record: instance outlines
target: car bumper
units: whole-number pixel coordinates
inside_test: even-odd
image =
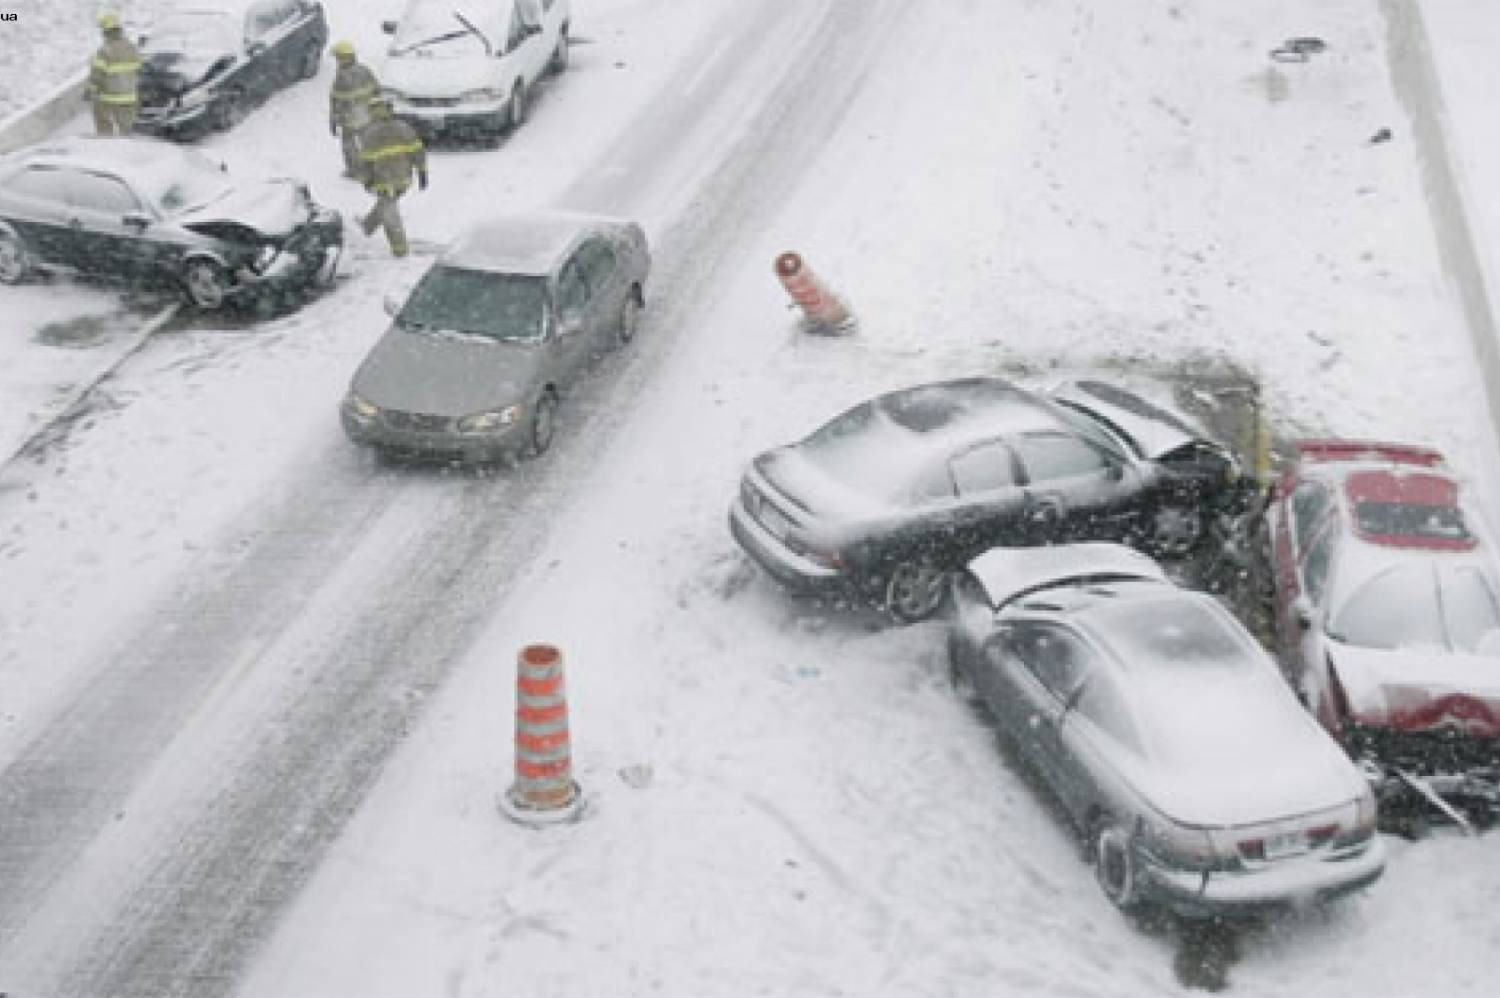
[[[1201,873],[1166,868],[1138,850],[1137,856],[1141,895],[1182,915],[1194,917],[1248,914],[1309,901],[1325,900],[1366,887],[1382,875],[1386,859],[1384,845],[1373,835],[1362,848],[1331,852],[1322,851],[1279,861],[1251,871]]]
[[[172,105],[141,105],[134,126],[135,130],[151,134],[167,135],[206,127],[210,102],[191,106]]]
[[[290,237],[280,251],[263,270],[257,271],[250,267],[243,267],[235,274],[239,284],[234,293],[238,298],[251,298],[267,291],[276,292],[325,285],[332,281],[342,255],[343,243],[343,222],[339,213],[330,209],[319,209],[311,222]]]
[[[393,114],[409,123],[421,133],[427,135],[451,131],[500,131],[508,122],[508,101],[449,103],[439,104],[417,103],[408,98],[392,97]]]
[[[397,454],[414,457],[455,460],[467,463],[491,463],[520,455],[527,446],[526,435],[520,422],[482,433],[461,433],[455,426],[456,421],[383,410],[368,414],[361,412],[346,398],[340,408],[341,420],[345,434],[353,442]]]
[[[788,590],[801,595],[830,596],[847,595],[853,587],[844,573],[811,560],[794,552],[751,516],[740,497],[736,497],[729,512],[729,525],[736,542],[770,575]]]

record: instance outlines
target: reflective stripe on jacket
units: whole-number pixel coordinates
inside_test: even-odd
[[[341,127],[361,128],[370,122],[369,104],[379,91],[378,81],[371,70],[360,62],[338,66],[330,94],[330,117]]]
[[[137,90],[141,61],[138,49],[124,37],[113,37],[106,39],[92,60],[89,81],[89,89],[96,102],[107,104],[134,104],[138,102]]]
[[[360,135],[361,157],[367,187],[388,196],[397,196],[408,190],[414,172],[426,172],[425,148],[417,134],[406,122],[393,118],[381,118],[366,127]]]

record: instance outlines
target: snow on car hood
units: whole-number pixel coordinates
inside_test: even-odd
[[[1500,657],[1451,653],[1445,649],[1421,650],[1385,650],[1359,647],[1330,642],[1327,649],[1355,720],[1412,731],[1451,727],[1482,737],[1500,737]]]
[[[230,58],[229,54],[215,51],[188,51],[171,48],[164,48],[142,52],[143,61],[152,69],[164,74],[177,76],[190,85],[201,81],[216,64]]]
[[[381,408],[454,417],[530,402],[536,390],[542,358],[542,345],[499,341],[480,335],[418,330],[393,325],[378,341],[355,374],[351,388],[368,401]]]
[[[409,97],[455,98],[467,91],[494,85],[493,69],[496,62],[479,52],[460,51],[450,55],[438,56],[441,45],[406,55],[388,57],[379,78],[385,87]]]
[[[1159,810],[1182,823],[1203,826],[1246,824],[1315,811],[1349,802],[1362,791],[1363,779],[1340,747],[1328,736],[1268,665],[1264,674],[1185,671],[1141,681],[1141,700],[1155,706],[1141,718],[1148,758],[1123,752],[1111,761]]]
[[[222,196],[204,205],[188,209],[176,217],[181,224],[191,227],[224,223],[243,225],[271,238],[285,238],[312,217],[312,206],[306,190],[298,181],[285,178],[247,183],[238,183]]]
[[[1048,393],[1054,399],[1095,414],[1127,435],[1140,449],[1143,457],[1155,460],[1197,441],[1210,441],[1181,414],[1141,397],[1114,384],[1088,380],[1063,383]]]

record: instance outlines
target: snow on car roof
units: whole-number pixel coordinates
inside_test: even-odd
[[[456,238],[440,258],[439,263],[448,266],[538,276],[549,274],[572,245],[590,231],[621,229],[625,223],[617,219],[568,211],[546,210],[498,215],[473,224]]]
[[[184,170],[209,168],[219,169],[218,165],[198,151],[165,141],[147,138],[130,138],[75,135],[30,146],[13,153],[14,160],[57,165],[90,166],[120,174],[148,186],[153,178],[164,179]]]

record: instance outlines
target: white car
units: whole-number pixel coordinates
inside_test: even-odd
[[[400,20],[383,22],[382,29],[393,37],[377,76],[398,117],[410,122],[426,136],[445,132],[472,135],[490,144],[525,120],[533,89],[547,72],[559,73],[567,66],[570,0],[410,0]]]

